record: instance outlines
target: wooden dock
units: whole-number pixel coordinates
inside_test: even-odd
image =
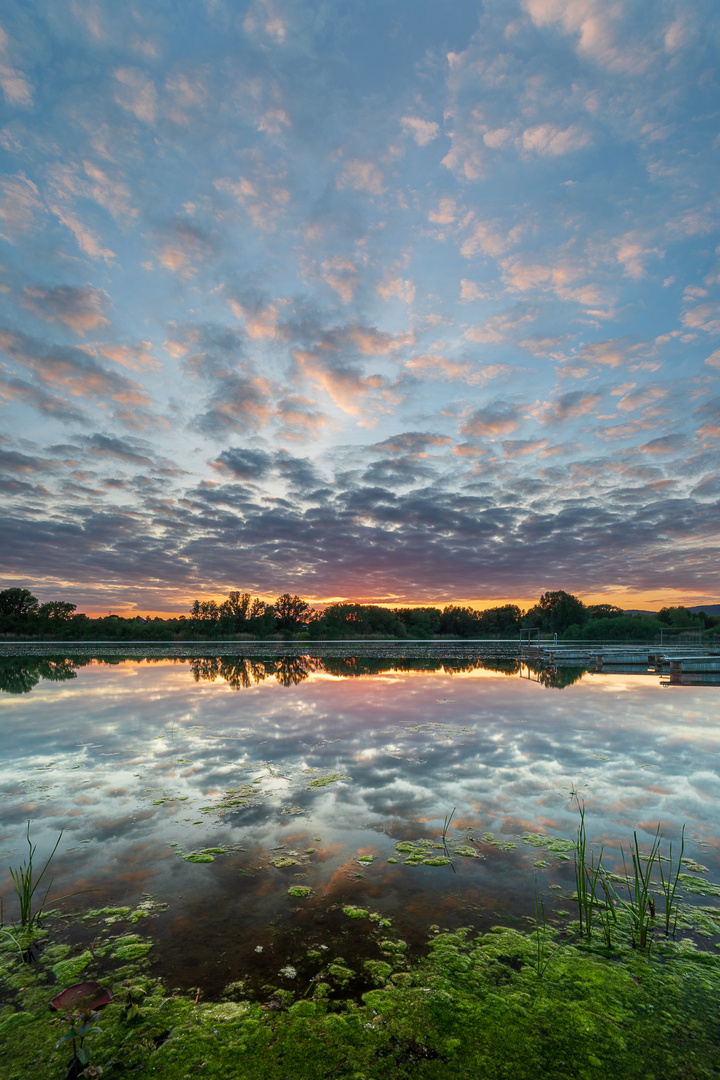
[[[535,645],[522,645],[520,651],[521,661],[550,668],[572,666],[585,667],[592,671],[652,670],[660,673],[669,671],[671,676],[679,676],[683,674],[720,673],[720,649],[696,647],[684,650],[682,655],[661,649],[657,646],[638,646],[587,645],[583,646],[539,643]]]

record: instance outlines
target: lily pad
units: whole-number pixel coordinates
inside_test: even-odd
[[[101,987],[98,982],[87,982],[70,986],[54,997],[49,1003],[51,1009],[60,1012],[95,1010],[107,1004],[114,999],[112,993],[108,988]]]

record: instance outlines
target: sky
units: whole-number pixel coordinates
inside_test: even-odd
[[[0,18],[0,233],[1,587],[28,587],[42,600],[68,599],[90,613],[185,613],[194,597],[223,597],[232,588],[266,597],[295,592],[315,603],[342,600],[389,604],[532,604],[545,589],[564,589],[590,601],[648,608],[719,601],[720,438],[720,14],[712,0],[381,0],[344,5],[314,0],[148,0],[137,7],[85,0],[5,1]]]

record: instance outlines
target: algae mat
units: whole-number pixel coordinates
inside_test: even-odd
[[[162,983],[143,972],[143,959],[122,967],[124,936],[104,938],[82,975],[94,971],[112,987],[116,998],[103,1012],[84,1046],[89,1056],[85,1076],[184,1079],[194,1076],[249,1080],[377,1080],[484,1078],[491,1080],[604,1080],[609,1075],[640,1080],[708,1080],[719,1075],[720,973],[718,958],[667,942],[649,957],[621,948],[610,956],[568,945],[560,947],[550,938],[498,927],[483,936],[466,931],[436,934],[418,961],[410,963],[397,950],[367,965],[376,986],[357,999],[330,1000],[331,982],[343,984],[343,958],[320,959],[323,978],[315,982],[311,997],[278,990],[270,1006],[242,996],[243,985],[229,986],[225,1001],[204,1004],[191,996],[169,995]],[[56,1045],[67,1023],[47,1015],[47,1002],[53,991],[51,946],[32,972],[2,950],[2,976],[13,992],[13,1001],[0,1010],[0,1073],[4,1080],[43,1080],[64,1074],[69,1048]],[[109,970],[101,965],[108,955],[116,965]]]

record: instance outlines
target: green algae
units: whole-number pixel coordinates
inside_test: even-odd
[[[527,833],[522,836],[523,843],[531,846],[535,848],[543,848],[548,851],[558,854],[564,854],[575,849],[576,846],[575,841],[558,837],[549,836],[544,834]]]
[[[430,858],[426,858],[422,859],[423,865],[430,866],[442,866],[449,865],[451,861],[448,857],[440,856]]]
[[[336,962],[327,966],[327,974],[332,978],[334,982],[341,986],[345,986],[355,978],[355,972],[344,964]]]
[[[350,777],[343,774],[330,774],[323,776],[317,777],[314,779],[307,785],[308,789],[321,788],[328,786],[329,784],[337,782],[341,780],[350,779]]]
[[[53,965],[51,969],[58,983],[66,984],[70,984],[77,981],[78,976],[86,969],[93,959],[93,955],[89,950],[85,950],[80,955],[73,957],[61,960]]]
[[[187,862],[194,863],[210,863],[214,862],[214,855],[207,853],[194,852],[181,857]]]
[[[720,896],[720,884],[709,882],[703,878],[698,877],[691,874],[680,873],[678,879],[683,888],[689,893],[697,895],[716,896]]]
[[[297,885],[289,887],[288,891],[288,895],[295,898],[305,898],[311,895],[313,890],[308,886]]]
[[[339,956],[327,967],[323,981],[310,983],[311,994],[294,1001],[292,992],[272,988],[281,1011],[265,1010],[261,1003],[242,999],[243,984],[235,984],[232,1001],[196,1003],[193,996],[168,995],[159,980],[144,978],[139,985],[140,1008],[130,1021],[122,989],[112,972],[107,981],[117,998],[102,1011],[101,1030],[92,1040],[92,1064],[109,1080],[126,1076],[180,1080],[197,1075],[222,1080],[443,1080],[604,1080],[610,1074],[626,1080],[709,1080],[718,1075],[717,1045],[720,1038],[720,959],[692,948],[693,943],[663,943],[661,963],[622,947],[609,956],[599,949],[563,944],[550,931],[543,946],[550,959],[540,979],[536,964],[537,935],[498,927],[484,935],[465,930],[437,934],[420,960],[395,972],[387,961],[366,961],[362,972],[376,986],[355,1000],[332,1000],[332,994],[345,991],[358,974]],[[4,1080],[48,1080],[63,1074],[68,1052],[56,1049],[59,1023],[47,1014],[47,1000],[55,991],[43,962],[23,983],[23,1001],[0,1010],[0,1074]],[[399,942],[387,942],[397,956]],[[305,993],[297,972],[298,994]]]
[[[392,966],[388,963],[384,961],[377,961],[369,960],[362,965],[364,969],[376,985],[383,985],[387,983],[392,973]]]
[[[355,919],[370,918],[369,910],[351,905],[343,906],[343,913],[350,918]]]
[[[140,942],[133,942],[126,945],[119,945],[112,950],[112,956],[118,960],[138,960],[142,957],[147,956],[152,946],[152,942],[148,943]]]
[[[127,918],[130,914],[132,909],[128,906],[122,906],[120,907],[107,907],[89,910],[83,916],[83,920],[90,920],[96,918],[103,918],[107,924],[111,924],[122,919]]]
[[[299,860],[290,856],[283,855],[270,860],[270,864],[279,869],[286,868],[295,865],[299,865]]]

